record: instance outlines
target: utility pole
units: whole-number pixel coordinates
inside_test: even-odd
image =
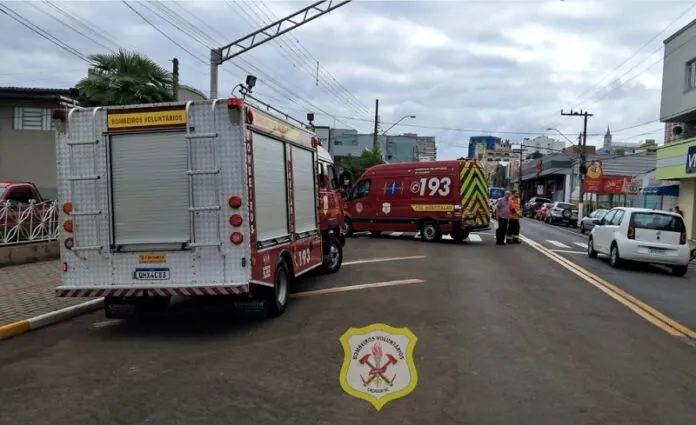
[[[572,110],[566,114],[562,109],[560,114],[563,116],[570,116],[583,117],[583,123],[582,142],[579,147],[580,152],[579,176],[580,180],[578,209],[578,217],[580,221],[584,216],[584,178],[587,170],[586,165],[586,153],[587,125],[589,116],[590,117],[594,115],[590,113],[582,110],[578,112]]]
[[[320,65],[318,60],[316,63],[316,73],[315,86],[318,86],[319,82],[319,71]]]
[[[373,144],[373,148],[378,151],[378,142],[379,120],[379,99],[376,99],[375,104],[375,114],[374,125]]]
[[[173,98],[176,102],[178,100],[179,80],[179,62],[178,58],[174,58],[172,59],[173,65],[173,82],[172,86],[173,94]]]
[[[211,49],[210,56],[210,98],[215,100],[218,96],[218,67],[224,63],[239,55],[295,29],[313,20],[325,15],[342,6],[351,2],[353,0],[346,0],[337,2],[322,0],[314,3],[294,13],[265,26],[262,28],[219,48]]]

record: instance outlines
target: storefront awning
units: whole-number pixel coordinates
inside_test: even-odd
[[[644,189],[640,192],[645,195],[667,196],[671,196],[675,197],[679,196],[679,185],[672,185],[670,186],[655,186],[643,188]]]

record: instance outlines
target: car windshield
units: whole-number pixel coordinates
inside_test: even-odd
[[[0,196],[1,198],[4,193],[6,189],[4,187],[0,187]]]
[[[638,213],[634,213],[632,217],[632,223],[636,228],[662,231],[679,232],[684,232],[684,224],[681,217],[673,215],[661,213],[644,213],[640,212]]]
[[[607,210],[599,209],[600,210],[596,210],[592,213],[592,217],[597,218],[602,218],[607,212]]]

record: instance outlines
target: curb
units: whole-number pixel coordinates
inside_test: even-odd
[[[33,331],[50,325],[55,324],[86,313],[101,309],[103,306],[103,297],[93,300],[44,314],[25,320],[17,321],[6,325],[0,326],[0,341],[8,339],[15,336]]]

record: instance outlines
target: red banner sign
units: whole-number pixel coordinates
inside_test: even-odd
[[[609,176],[603,175],[599,178],[587,178],[590,176],[586,176],[584,183],[584,189],[585,193],[593,193],[601,195],[610,195],[631,193],[631,187],[632,177],[622,176]]]

